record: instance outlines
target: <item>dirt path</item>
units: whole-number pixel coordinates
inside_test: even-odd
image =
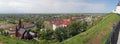
[[[0,44],[3,44],[1,41]]]
[[[94,38],[90,40],[86,43],[84,44],[101,44],[102,37],[103,37],[110,31],[106,30],[101,30]],[[116,24],[117,21],[113,23],[108,26],[108,27],[112,29],[112,27],[115,23]]]
[[[106,35],[107,31],[106,30],[102,30],[101,32],[96,35],[98,36],[93,37],[95,38],[86,43],[87,44],[100,44],[101,42],[102,37]]]

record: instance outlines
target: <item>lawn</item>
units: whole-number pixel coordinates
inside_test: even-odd
[[[102,20],[96,25],[89,29],[85,32],[81,33],[77,35],[62,42],[60,43],[63,44],[90,44],[92,42],[96,42],[96,41],[100,43],[97,44],[105,44],[105,42],[107,39],[112,29],[112,24],[115,22],[120,20],[120,17],[118,15],[114,14],[109,14],[105,16],[104,16]],[[105,31],[105,34],[100,37],[100,39],[99,39],[95,41],[94,40],[94,39],[100,36],[98,36],[102,31]],[[95,44],[97,43],[93,43],[91,44]],[[97,37],[96,37],[96,36],[97,36]]]

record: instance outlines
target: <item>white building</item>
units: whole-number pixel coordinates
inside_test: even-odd
[[[53,24],[53,30],[54,30],[59,27],[65,27],[69,25],[70,23],[70,21],[63,21],[65,22],[60,22]]]
[[[113,14],[114,13],[120,14],[120,0],[115,10],[113,10]]]

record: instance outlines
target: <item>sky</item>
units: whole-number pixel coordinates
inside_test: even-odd
[[[0,0],[0,13],[108,13],[115,9],[117,4],[119,1],[120,0]]]

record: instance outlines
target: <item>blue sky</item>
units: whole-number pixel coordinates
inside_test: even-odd
[[[108,13],[112,11],[114,9],[115,9],[117,4],[119,0],[0,0],[0,13]]]

